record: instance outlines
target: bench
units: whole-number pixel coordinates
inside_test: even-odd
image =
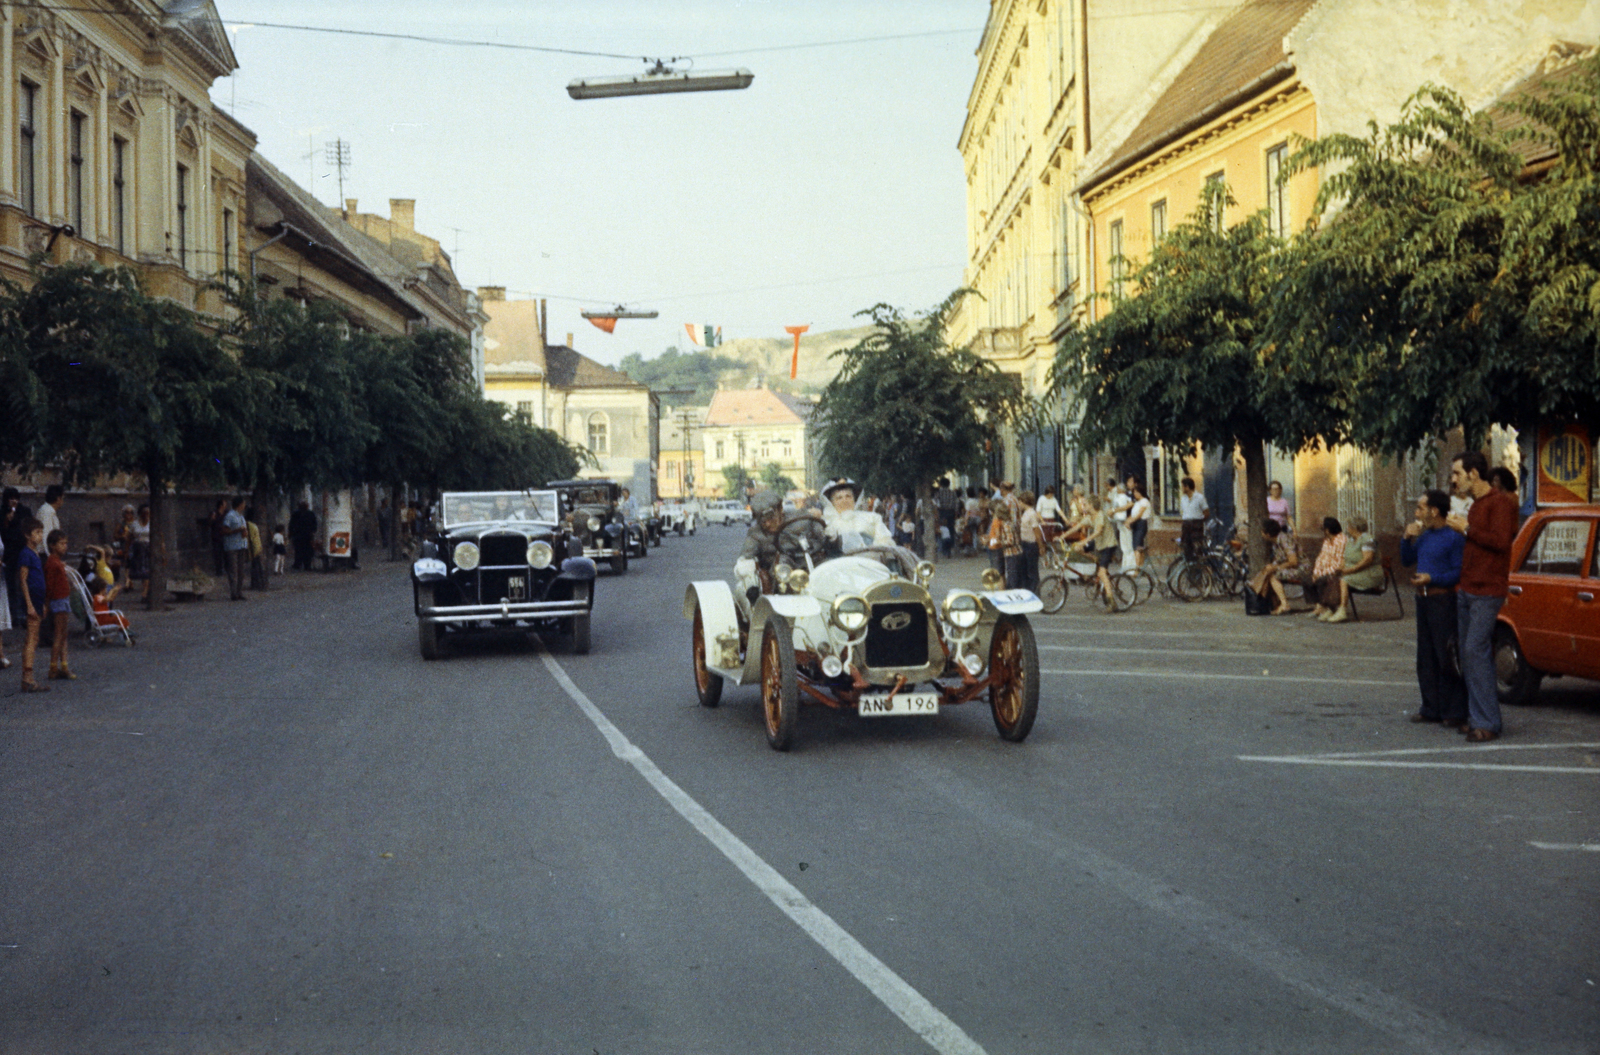
[[[1381,560],[1384,577],[1382,584],[1377,588],[1365,590],[1349,588],[1349,613],[1352,620],[1359,621],[1360,617],[1357,608],[1357,595],[1379,597],[1387,592],[1392,591],[1396,600],[1400,619],[1404,618],[1403,598],[1393,573],[1391,559],[1384,556]]]

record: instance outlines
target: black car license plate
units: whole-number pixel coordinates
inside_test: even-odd
[[[527,597],[527,580],[525,576],[509,576],[507,580],[507,599],[513,601],[525,601]]]

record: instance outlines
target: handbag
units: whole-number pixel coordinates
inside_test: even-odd
[[[1263,616],[1271,613],[1271,602],[1264,596],[1256,592],[1256,590],[1246,585],[1242,592],[1244,601],[1245,615],[1250,616]]]

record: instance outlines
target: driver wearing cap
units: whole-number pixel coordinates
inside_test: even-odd
[[[750,591],[770,593],[770,573],[780,559],[804,568],[807,553],[815,559],[822,558],[825,541],[821,524],[812,515],[804,514],[785,519],[781,496],[772,490],[761,490],[752,496],[750,504],[753,520],[734,570],[742,593],[750,597]],[[764,579],[769,589],[762,590]]]
[[[823,509],[827,537],[838,544],[842,553],[849,554],[868,547],[893,547],[895,543],[883,519],[872,512],[856,509],[856,502],[859,496],[859,485],[851,479],[841,478],[829,483],[822,491],[825,502]]]

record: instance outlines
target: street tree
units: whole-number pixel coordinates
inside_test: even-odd
[[[781,464],[777,462],[769,462],[760,468],[760,478],[762,486],[781,495],[796,488],[796,484],[792,479],[783,473]]]
[[[932,482],[945,472],[980,472],[986,447],[998,438],[998,431],[1024,404],[1020,386],[989,361],[965,349],[950,346],[945,333],[949,318],[969,290],[957,290],[930,311],[909,318],[897,308],[881,303],[856,314],[870,317],[875,329],[854,346],[833,353],[843,361],[836,377],[823,391],[812,418],[817,427],[817,461],[827,476],[852,476],[867,492],[914,494],[925,500],[925,537],[932,539],[937,520],[931,504]]]
[[[1060,344],[1051,375],[1065,394],[1077,444],[1083,449],[1122,448],[1158,443],[1186,454],[1197,447],[1220,449],[1226,459],[1237,450],[1245,466],[1247,521],[1258,526],[1266,521],[1266,442],[1293,450],[1343,433],[1342,409],[1328,393],[1299,383],[1300,370],[1265,338],[1285,258],[1282,241],[1268,234],[1264,214],[1253,215],[1224,230],[1214,221],[1217,202],[1203,200],[1199,208],[1155,246],[1149,259],[1133,273],[1126,295],[1107,294],[1110,310],[1100,319],[1072,331]],[[1265,543],[1255,531],[1250,540],[1255,567],[1265,563]]]
[[[160,606],[164,593],[170,528],[166,497],[171,486],[220,486],[249,472],[257,455],[253,430],[267,394],[261,380],[240,367],[212,335],[201,330],[190,312],[145,294],[131,270],[93,265],[71,265],[36,271],[34,284],[25,291],[12,290],[6,315],[20,334],[31,360],[31,370],[46,395],[49,409],[36,432],[29,469],[48,460],[58,465],[69,485],[107,474],[138,474],[146,480],[151,508],[151,606]]]
[[[746,491],[747,486],[753,482],[752,478],[742,465],[736,464],[724,465],[721,470],[724,481],[724,496],[731,499],[742,499]]]
[[[1503,102],[1500,112],[1519,116],[1514,132],[1498,131],[1493,113],[1474,113],[1453,92],[1427,85],[1407,102],[1397,122],[1363,137],[1336,135],[1305,145],[1291,161],[1291,169],[1320,166],[1326,173],[1317,204],[1322,230],[1296,245],[1272,325],[1272,338],[1317,389],[1334,390],[1350,411],[1348,438],[1369,449],[1398,454],[1460,426],[1470,447],[1478,444],[1492,424],[1524,426],[1541,419],[1593,419],[1600,408],[1600,98],[1600,63],[1591,58],[1538,90]],[[1555,146],[1557,158],[1546,172],[1527,172],[1519,147],[1532,141]]]

